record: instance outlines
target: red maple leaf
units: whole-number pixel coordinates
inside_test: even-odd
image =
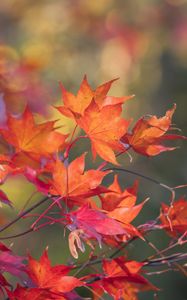
[[[72,254],[76,259],[78,256],[75,245],[75,240],[80,251],[84,251],[84,247],[81,241],[81,238],[87,242],[91,245],[88,240],[90,239],[96,239],[101,247],[101,243],[103,236],[109,236],[124,235],[125,231],[119,222],[109,217],[105,214],[95,209],[91,208],[90,209],[88,205],[84,205],[75,211],[69,213],[67,216],[68,217],[67,226],[72,232],[70,235],[69,240],[70,250]]]
[[[131,207],[135,205],[137,197],[137,194],[138,182],[136,181],[133,186],[128,188],[123,191],[122,190],[119,184],[118,179],[118,175],[115,175],[114,178],[113,183],[108,187],[109,191],[108,193],[101,197],[100,195],[100,197],[102,206],[102,210],[103,209],[109,212],[114,210],[116,207],[121,206],[120,203],[124,204],[124,206],[129,207]],[[123,201],[124,199],[124,203]]]
[[[74,160],[66,167],[64,163],[59,160],[56,161],[54,165],[52,165],[52,172],[53,180],[50,181],[51,186],[49,190],[50,194],[55,195],[61,195],[65,199],[67,199],[67,204],[72,205],[72,202],[81,204],[85,198],[105,192],[107,189],[101,186],[100,185],[104,177],[109,172],[104,172],[96,170],[92,170],[84,171],[85,165],[85,154],[84,154]]]
[[[67,293],[71,291],[76,287],[84,285],[84,283],[80,281],[80,280],[76,278],[71,276],[67,276],[68,272],[73,268],[63,265],[59,265],[52,267],[46,251],[45,251],[41,257],[39,261],[37,261],[30,256],[29,255],[28,270],[27,272],[29,276],[36,285],[38,288],[42,289],[56,293]]]
[[[176,147],[169,147],[162,144],[165,141],[169,140],[182,139],[186,139],[186,137],[175,134],[166,134],[171,127],[172,117],[176,108],[176,105],[174,105],[173,108],[167,111],[165,117],[158,118],[155,116],[150,116],[146,118],[144,117],[138,120],[133,129],[131,133],[127,133],[123,136],[121,140],[125,143],[129,145],[137,152],[144,155],[149,156],[153,156],[157,155],[162,152],[166,151],[170,151],[176,149]]]
[[[122,191],[119,185],[117,175],[116,175],[112,184],[108,187],[109,191],[108,193],[103,196],[99,196],[101,200],[102,209],[104,209],[107,215],[108,216],[122,223],[124,230],[125,228],[126,234],[123,238],[123,242],[126,238],[129,238],[135,235],[141,236],[140,235],[140,234],[136,228],[132,225],[130,223],[134,220],[141,210],[146,201],[146,200],[143,202],[137,205],[135,205],[137,196],[137,187],[138,183],[136,181],[134,185],[135,186],[133,186]]]
[[[8,175],[12,174],[13,170],[11,166],[10,165],[11,161],[10,157],[9,157],[5,155],[0,155],[0,184],[1,184],[5,181],[8,176]]]
[[[5,278],[3,274],[8,272],[9,273],[15,276],[20,277],[25,271],[25,265],[23,264],[23,260],[26,258],[19,256],[15,255],[9,248],[2,243],[0,243],[0,292],[3,292],[3,287],[5,288],[9,286],[11,286]]]
[[[141,269],[144,264],[136,261],[126,261],[124,257],[118,257],[117,259],[109,260],[103,260],[103,267],[104,275],[101,275],[101,280],[97,282],[92,284],[94,290],[101,289],[106,292],[116,300],[124,299],[131,300],[138,300],[137,295],[138,292],[146,290],[157,289],[153,285],[146,280],[141,274]]]
[[[8,296],[10,300],[49,300],[63,300],[68,299],[64,297],[64,296],[51,293],[52,292],[43,289],[37,288],[25,288],[18,285],[14,291],[15,292],[12,292],[7,289],[6,290]]]
[[[25,288],[18,285],[14,292],[10,292],[6,287],[7,295],[8,295],[10,300],[54,300],[82,300],[82,297],[81,297],[74,291],[67,293],[63,294],[65,295],[53,293],[49,291],[43,289],[37,288]]]
[[[185,198],[181,196],[181,198],[174,202],[171,208],[170,206],[169,206],[164,203],[162,203],[162,210],[160,215],[160,219],[164,228],[165,228],[170,235],[175,237],[179,234],[184,234],[187,230],[187,202]]]
[[[39,261],[36,260],[29,256],[27,269],[27,273],[30,278],[35,286],[30,288],[25,288],[18,286],[14,292],[7,291],[8,295],[11,300],[19,300],[23,299],[30,300],[58,300],[71,299],[67,294],[72,291],[77,287],[83,286],[84,282],[75,277],[66,275],[73,267],[69,266],[61,265],[52,266],[48,257],[47,251],[44,252]]]
[[[0,191],[0,202],[1,202],[10,206],[12,206],[12,205],[11,201],[10,201],[5,193],[1,190]]]

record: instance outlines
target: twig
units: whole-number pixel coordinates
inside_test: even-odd
[[[2,232],[14,224],[27,214],[38,207],[44,203],[51,198],[47,197],[46,197],[44,198],[26,210],[24,211],[20,214],[14,219],[10,222],[6,224],[1,228],[0,227],[0,232]]]

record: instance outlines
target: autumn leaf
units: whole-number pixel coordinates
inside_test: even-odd
[[[156,288],[144,278],[141,274],[141,269],[144,264],[136,261],[126,261],[124,257],[118,257],[117,259],[109,260],[103,260],[103,267],[104,275],[105,276],[101,275],[101,280],[93,284],[93,290],[97,290],[99,288],[106,292],[116,300],[124,299],[131,300],[138,300],[137,294],[141,291],[148,290],[155,290]]]
[[[75,241],[79,243],[78,246],[79,249],[84,250],[81,242],[81,238],[86,241],[91,238],[96,239],[101,247],[101,243],[103,236],[109,236],[124,235],[125,231],[119,222],[109,217],[105,214],[95,209],[89,208],[89,205],[84,205],[75,211],[71,212],[72,213],[67,214],[68,219],[67,224],[68,229],[74,232],[79,235],[74,239],[72,244],[72,235],[70,235],[69,246],[70,244],[70,250],[72,254],[75,258],[78,258],[77,252],[76,252],[74,244]]]
[[[83,284],[85,283],[75,277],[71,276],[67,276],[68,272],[73,268],[70,266],[60,265],[52,266],[48,257],[47,251],[45,251],[41,257],[39,261],[36,260],[29,256],[27,271],[28,274],[37,288],[33,290],[36,292],[36,297],[40,293],[50,293],[52,300],[55,293],[59,296],[62,296],[62,298],[53,298],[56,299],[63,299],[63,295],[65,298],[65,294],[71,291],[77,287],[85,285]],[[40,298],[35,298],[38,299]]]
[[[149,156],[154,156],[160,154],[161,152],[175,150],[177,147],[169,147],[162,144],[165,141],[169,140],[182,139],[186,139],[186,137],[175,134],[165,134],[171,129],[171,125],[172,117],[176,109],[176,105],[174,105],[173,108],[167,111],[165,117],[158,118],[155,116],[144,117],[138,120],[131,133],[126,133],[121,139],[123,143],[127,144],[133,148],[137,152],[144,155]]]
[[[7,246],[0,242],[0,251],[10,251],[10,250]]]
[[[143,207],[146,201],[144,201],[141,203],[137,205],[135,205],[137,196],[137,192],[138,182],[135,182],[133,186],[122,191],[118,182],[118,178],[117,175],[116,175],[112,184],[108,187],[109,191],[109,192],[102,196],[99,196],[101,200],[101,205],[102,209],[106,212],[107,216],[116,220],[122,223],[124,230],[125,228],[126,236],[125,234],[123,238],[124,242],[126,238],[137,235],[140,236],[140,234],[136,228],[132,225],[130,224],[136,217],[139,213]]]
[[[24,257],[21,257],[14,254],[10,251],[4,251],[0,253],[0,272],[7,272],[12,274],[16,276],[20,276],[23,272],[25,270],[25,266],[23,263]]]
[[[15,292],[10,292],[6,287],[7,294],[10,300],[54,300],[82,300],[82,297],[81,297],[74,291],[67,293],[66,292],[63,296],[60,292],[59,294],[50,292],[50,291],[38,288],[29,288],[21,287],[19,284],[14,291]]]
[[[170,235],[175,237],[180,234],[184,234],[187,230],[187,202],[185,198],[181,196],[181,198],[177,200],[173,203],[172,207],[169,206],[164,203],[162,203],[162,210],[160,215],[160,219],[163,227]]]
[[[23,300],[21,299],[30,300],[60,300],[71,299],[70,294],[69,293],[73,291],[76,287],[84,285],[84,282],[72,276],[66,276],[73,267],[74,266],[70,266],[60,265],[52,266],[48,257],[47,251],[44,252],[39,261],[36,260],[29,256],[27,269],[26,270],[29,277],[32,281],[35,287],[22,287],[18,285],[14,292],[10,291],[6,288],[7,293],[10,299],[11,300]]]
[[[112,211],[106,214],[108,215],[108,216],[117,220],[125,224],[128,224],[134,220],[141,210],[146,202],[148,201],[146,200],[140,204],[129,207],[125,205],[125,201],[121,202],[118,207],[117,207]]]
[[[26,259],[24,257],[15,255],[9,248],[2,243],[0,243],[0,273],[7,272],[11,274],[19,277],[25,270],[25,266],[22,261]]]
[[[114,81],[115,82],[119,78],[116,78],[101,85],[97,87],[94,93],[94,99],[97,104],[98,105],[100,109],[105,106],[110,105],[122,104],[128,100],[134,97],[134,95],[126,96],[121,97],[107,96],[107,94],[111,87]]]
[[[29,110],[27,106],[21,117],[17,118],[10,115],[8,115],[7,125],[8,129],[0,129],[0,132],[5,140],[11,145],[15,147],[15,153],[23,153],[27,155],[31,158],[35,158],[44,156],[48,156],[47,157],[55,152],[60,148],[64,146],[65,142],[66,136],[59,133],[55,131],[54,124],[55,126],[55,121],[51,121],[40,124],[35,124],[33,116],[30,110]]]
[[[75,118],[79,118],[79,114],[83,116],[85,111],[91,103],[94,98],[95,101],[100,109],[105,106],[107,105],[111,105],[122,104],[129,99],[130,99],[135,95],[120,97],[106,96],[110,89],[111,85],[118,79],[114,79],[103,84],[99,86],[94,90],[92,89],[87,80],[87,77],[85,76],[81,84],[78,92],[76,96],[66,90],[62,84],[60,84],[61,89],[62,93],[62,97],[64,105],[59,107],[55,107],[59,110],[58,111],[65,115],[66,117]]]
[[[1,190],[0,191],[0,202],[1,202],[10,206],[11,208],[12,204],[11,201],[10,201],[5,193]]]
[[[64,300],[68,298],[62,297],[64,296],[54,294],[49,291],[43,289],[37,288],[29,288],[21,287],[19,284],[14,291],[15,292],[10,291],[7,289],[6,288],[7,294],[10,300],[49,300]]]
[[[25,153],[19,153],[18,155],[14,154],[13,158],[9,158],[5,156],[0,156],[0,184],[3,184],[8,177],[11,176],[21,174],[25,176],[27,180],[33,183],[37,188],[37,190],[43,193],[47,194],[49,189],[49,185],[41,180],[39,177],[44,171],[45,169],[41,168],[40,162],[34,161],[26,155],[23,154]],[[0,202],[2,202],[11,206],[11,202],[10,201],[3,191],[0,190]]]
[[[7,288],[7,287],[11,286],[4,276],[4,273],[8,273],[7,272],[15,276],[20,277],[22,276],[24,271],[25,273],[25,265],[23,264],[23,260],[26,258],[19,256],[15,255],[9,248],[2,243],[0,243],[0,294],[2,293],[3,295],[3,288]]]
[[[119,206],[120,207],[124,202],[124,206],[129,207],[129,208],[135,205],[137,197],[137,192],[138,184],[137,180],[132,187],[128,187],[127,189],[122,190],[119,184],[118,179],[118,175],[115,175],[114,178],[113,183],[108,187],[109,191],[108,193],[102,196],[100,196],[102,208],[103,209],[109,212],[114,210],[115,208]]]
[[[0,184],[2,184],[6,179],[13,171],[12,167],[10,166],[11,160],[8,156],[2,155],[0,155]]]
[[[69,92],[65,90],[64,86],[62,84],[60,85],[62,93],[63,103],[64,101],[64,106],[58,107],[57,109],[63,114],[68,117],[73,118],[75,113],[82,115],[91,102],[94,95],[94,93],[88,83],[86,76],[85,76],[82,82],[79,90],[77,96],[76,96]]]
[[[4,288],[5,289],[9,287],[11,287],[11,286],[2,274],[0,274],[0,296],[3,296],[1,295],[5,296],[4,292]]]
[[[76,203],[81,203],[85,198],[105,192],[107,189],[101,186],[100,185],[103,179],[109,172],[105,172],[96,170],[92,170],[84,171],[85,165],[85,154],[84,154],[74,160],[66,167],[64,163],[59,160],[56,161],[52,168],[52,172],[53,180],[50,181],[51,186],[49,190],[50,194],[55,195],[60,195],[66,199],[67,199],[67,203],[73,201]],[[68,203],[71,204],[73,203]]]
[[[109,105],[104,107],[100,109],[98,105],[93,101],[90,105],[85,111],[84,116],[80,117],[77,121],[78,125],[84,130],[91,141],[92,152],[94,159],[98,153],[98,155],[105,160],[114,164],[118,164],[115,155],[114,151],[124,151],[124,148],[120,142],[120,138],[125,134],[129,123],[127,120],[121,118],[121,113],[122,111],[121,104],[113,105]]]
[[[62,87],[62,90],[64,102],[64,106],[56,108],[62,113],[70,118],[74,118],[77,123],[86,133],[91,140],[93,157],[95,158],[97,153],[105,160],[117,164],[114,151],[124,151],[124,148],[120,142],[120,138],[125,134],[129,123],[128,121],[120,117],[122,110],[121,105],[127,100],[134,96],[118,97],[106,96],[112,84],[116,79],[108,82],[98,87],[94,92],[88,84],[86,76],[83,81],[76,97],[72,94],[68,92]]]

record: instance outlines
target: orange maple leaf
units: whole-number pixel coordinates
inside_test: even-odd
[[[77,113],[81,115],[82,115],[91,102],[94,95],[94,93],[88,83],[86,76],[85,76],[82,82],[79,90],[77,96],[76,96],[69,92],[65,90],[65,89],[61,83],[60,87],[61,86],[62,95],[64,104],[65,105],[57,108],[62,114],[63,114],[68,117],[73,118],[74,118],[74,114],[72,113]]]
[[[94,195],[100,194],[108,190],[100,185],[104,177],[109,172],[105,172],[96,170],[92,170],[84,171],[85,165],[85,153],[70,163],[68,167],[64,166],[66,165],[59,160],[58,159],[52,167],[52,172],[53,180],[50,181],[51,185],[49,192],[53,195],[60,195],[69,201],[66,203],[72,205],[71,202],[80,204],[84,199]]]
[[[105,106],[110,105],[122,104],[126,101],[134,97],[134,95],[125,96],[121,97],[107,96],[107,94],[109,91],[114,81],[118,80],[118,78],[116,78],[101,85],[96,88],[94,92],[94,99],[95,101],[98,105],[100,109]]]
[[[92,152],[94,159],[98,153],[98,155],[105,160],[114,164],[118,164],[115,155],[114,151],[124,151],[124,148],[120,142],[120,139],[125,133],[130,122],[121,118],[122,109],[120,104],[114,105],[107,105],[100,109],[98,105],[93,101],[90,105],[85,111],[84,116],[80,117],[77,121],[78,125],[84,130],[91,141]]]
[[[169,206],[164,203],[162,203],[162,210],[160,215],[160,219],[161,221],[163,226],[170,235],[175,237],[179,234],[184,234],[187,230],[187,202],[185,198],[181,196],[181,198],[174,202],[171,208],[170,206]]]
[[[73,268],[63,265],[59,265],[52,267],[46,251],[45,251],[41,257],[39,261],[37,261],[30,256],[29,255],[28,270],[28,274],[29,276],[32,280],[39,288],[48,289],[54,292],[65,293],[69,292],[75,288],[75,287],[84,285],[84,283],[80,281],[80,280],[76,278],[71,276],[67,276],[68,272]]]
[[[123,104],[126,100],[131,99],[135,95],[120,97],[107,96],[107,94],[111,87],[112,83],[116,81],[118,79],[114,79],[103,84],[99,86],[94,90],[92,89],[87,80],[87,77],[85,76],[81,84],[78,92],[76,96],[66,90],[62,84],[60,84],[64,106],[57,107],[57,108],[61,113],[70,118],[79,118],[79,115],[83,115],[86,109],[91,103],[93,99],[98,104],[99,108],[101,108],[107,105]]]
[[[186,137],[175,134],[165,134],[171,127],[171,123],[172,117],[176,108],[176,105],[174,105],[173,108],[167,111],[165,117],[158,118],[155,116],[150,116],[147,118],[144,117],[138,120],[132,131],[132,133],[128,133],[123,136],[121,140],[125,143],[129,145],[137,152],[144,155],[149,156],[153,156],[157,155],[162,152],[167,151],[175,150],[177,147],[172,147],[164,146],[161,142],[168,140],[182,139],[186,139]]]
[[[52,266],[48,257],[47,251],[44,252],[39,261],[36,260],[29,256],[27,271],[28,275],[33,282],[37,286],[34,288],[25,288],[18,286],[14,292],[9,292],[8,290],[8,295],[11,300],[16,300],[16,299],[20,300],[24,299],[29,300],[52,300],[50,299],[59,300],[67,299],[66,294],[72,291],[77,287],[83,286],[84,282],[75,277],[66,275],[73,267],[69,266],[61,265]]]
[[[101,200],[101,205],[104,210],[109,217],[121,222],[126,232],[126,235],[124,235],[123,240],[125,240],[128,236],[128,235],[132,236],[136,235],[140,236],[140,234],[136,228],[132,225],[130,224],[136,217],[139,213],[143,207],[147,200],[146,200],[141,203],[137,205],[135,205],[137,197],[137,188],[138,182],[136,182],[133,186],[122,191],[119,185],[117,175],[116,175],[112,184],[108,187],[109,191],[108,193],[103,196],[99,196]]]
[[[134,185],[131,187],[129,187],[123,191],[122,190],[119,184],[118,179],[118,175],[115,175],[112,183],[109,187],[108,186],[109,192],[103,196],[100,196],[102,208],[103,209],[109,212],[114,210],[117,207],[124,203],[124,206],[129,207],[129,208],[135,205],[137,197],[138,181],[135,181]]]
[[[103,260],[103,267],[104,275],[101,280],[97,282],[92,284],[94,292],[98,290],[96,289],[101,289],[106,292],[116,300],[124,299],[131,300],[138,300],[137,294],[141,291],[148,290],[156,290],[156,288],[147,280],[141,275],[141,269],[144,264],[136,261],[126,261],[124,257],[118,257],[117,259],[109,260]]]
[[[14,146],[16,155],[24,155],[29,156],[29,158],[40,158],[43,156],[48,156],[59,150],[59,148],[63,147],[65,143],[66,135],[63,135],[55,131],[54,124],[55,126],[55,121],[51,121],[40,124],[35,124],[33,115],[27,106],[21,117],[17,118],[10,115],[8,115],[7,125],[8,129],[0,129],[0,132],[5,140],[11,145]]]

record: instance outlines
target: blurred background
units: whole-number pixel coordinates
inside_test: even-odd
[[[118,81],[114,83],[110,94],[118,96],[133,94],[137,97],[125,104],[124,117],[136,120],[143,115],[148,114],[164,115],[166,110],[172,107],[173,103],[177,103],[177,110],[174,117],[174,123],[182,130],[182,134],[187,134],[186,114],[187,102],[187,0],[101,0],[97,1],[81,0],[42,0],[38,1],[26,0],[1,0],[0,5],[0,90],[0,124],[5,122],[5,108],[12,113],[20,113],[27,101],[33,111],[41,114],[45,117],[59,118],[56,112],[51,114],[48,110],[50,103],[60,103],[61,97],[58,82],[62,82],[66,88],[76,93],[84,74],[87,74],[90,84],[95,87],[108,80],[119,77]],[[185,142],[176,144],[182,147],[173,152],[164,153],[154,158],[141,157],[133,153],[133,162],[126,156],[120,160],[123,166],[156,179],[163,183],[173,186],[186,183],[187,179],[186,167],[187,161]],[[68,249],[64,250],[63,228],[51,228],[41,231],[41,235],[31,234],[22,238],[15,240],[13,248],[18,254],[25,254],[25,245],[34,256],[39,258],[45,246],[49,245],[49,253],[53,263],[66,262],[70,257]],[[187,300],[186,277],[182,274],[171,272],[148,278],[162,289],[158,294],[158,300]],[[162,201],[168,202],[171,196],[159,187],[140,179],[141,187],[138,201],[142,201],[147,195],[151,198],[141,215],[136,219],[136,224],[154,219],[159,213],[159,208]],[[15,204],[15,210],[21,209],[34,188],[22,178],[11,178],[1,187]],[[155,252],[141,241],[129,247],[129,257],[140,260]],[[164,248],[168,244],[167,234],[163,233],[158,235],[150,235],[150,239],[159,248]],[[120,174],[119,178],[123,187],[130,185],[135,179],[134,175]],[[1,222],[7,221],[14,213],[4,207],[1,211]],[[71,121],[64,119],[64,132],[68,132],[72,127]],[[23,230],[23,221],[12,228],[15,233]],[[153,295],[144,293],[140,298],[146,300],[153,299]],[[77,149],[77,155],[85,151],[81,145]],[[186,190],[179,190],[178,195],[184,195]],[[42,196],[36,195],[34,201]],[[13,233],[10,229],[7,233]],[[109,183],[113,180],[111,176]]]

